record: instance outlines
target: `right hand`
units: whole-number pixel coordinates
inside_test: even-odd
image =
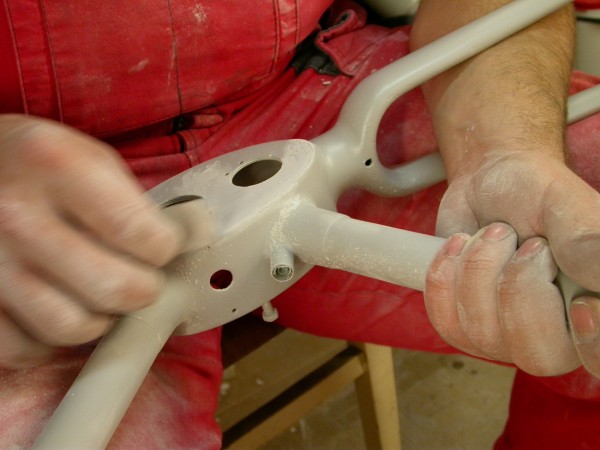
[[[107,332],[115,315],[138,309],[153,303],[162,287],[160,267],[177,254],[181,245],[182,231],[160,214],[111,147],[64,125],[45,120],[17,115],[0,115],[0,367],[26,367],[41,363],[51,357],[54,348],[81,344],[94,340]]]

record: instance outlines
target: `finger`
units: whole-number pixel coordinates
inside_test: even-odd
[[[447,237],[457,233],[467,233],[473,235],[480,229],[480,227],[474,214],[468,204],[464,194],[464,182],[461,180],[455,180],[445,193],[441,201],[436,222],[436,236]]]
[[[512,361],[521,369],[530,374],[540,376],[560,375],[573,370],[581,364],[568,330],[563,301],[559,290],[553,283],[558,270],[548,245],[544,239],[537,237],[524,242],[506,266],[499,285],[499,312],[505,340],[509,348]]]
[[[52,175],[51,194],[59,206],[112,246],[152,264],[162,265],[176,255],[182,236],[176,225],[161,215],[156,207],[143,192],[141,188],[112,148],[75,130],[48,124],[37,120],[35,125],[22,133],[20,145],[22,164],[38,169],[42,176]]]
[[[426,275],[426,286],[424,292],[425,306],[431,323],[440,336],[451,345],[468,353],[478,356],[484,356],[471,343],[462,329],[458,315],[455,292],[455,280],[458,262],[460,256],[469,239],[467,234],[455,234],[449,238],[434,259]]]
[[[570,308],[571,322],[573,329],[573,338],[578,352],[584,365],[588,371],[600,379],[600,300],[593,297],[581,297],[572,302]]]
[[[19,369],[31,367],[45,362],[51,358],[54,353],[53,349],[31,338],[25,333],[0,309],[0,341],[2,344],[0,347],[0,367]]]
[[[517,235],[509,225],[502,223],[494,223],[479,231],[471,240],[461,255],[456,284],[457,307],[460,323],[465,333],[472,344],[491,359],[508,361],[510,356],[505,345],[498,313],[498,282],[505,265],[511,258],[516,248],[517,240]]]
[[[40,208],[21,208],[12,212],[11,226],[4,226],[5,247],[14,255],[19,255],[20,261],[26,261],[27,265],[58,283],[94,311],[109,313],[120,313],[138,309],[151,303],[155,300],[162,286],[162,277],[159,271],[113,252],[89,239],[84,235],[69,227],[51,212]],[[0,261],[7,267],[14,263],[6,253],[0,255]]]
[[[12,318],[18,322],[20,327],[30,335],[39,341],[52,346],[68,346],[86,343],[103,335],[108,329],[113,318],[107,315],[91,313],[75,301],[37,277],[26,269],[15,263],[5,264],[0,265],[0,300],[2,307]]]

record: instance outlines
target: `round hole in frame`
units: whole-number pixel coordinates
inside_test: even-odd
[[[221,269],[212,274],[210,278],[210,286],[215,290],[222,290],[226,289],[230,286],[233,281],[233,276],[230,271],[225,269]]]
[[[240,187],[249,187],[263,182],[274,176],[282,168],[282,162],[276,159],[261,159],[249,163],[240,168],[234,175],[232,179],[233,184]]]

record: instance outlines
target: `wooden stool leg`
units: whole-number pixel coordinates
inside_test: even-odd
[[[390,347],[368,344],[356,344],[363,352],[366,359],[367,372],[355,380],[355,385],[367,448],[371,450],[400,450],[401,446],[399,414],[398,410],[392,351]]]

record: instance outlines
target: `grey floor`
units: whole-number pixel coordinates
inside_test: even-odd
[[[507,414],[510,388],[514,374],[514,370],[464,357],[395,350],[394,355],[401,422],[403,450],[471,450],[490,449],[503,428]],[[333,399],[317,408],[298,423],[264,447],[265,450],[351,450],[364,448],[362,429],[352,386],[348,386]]]

